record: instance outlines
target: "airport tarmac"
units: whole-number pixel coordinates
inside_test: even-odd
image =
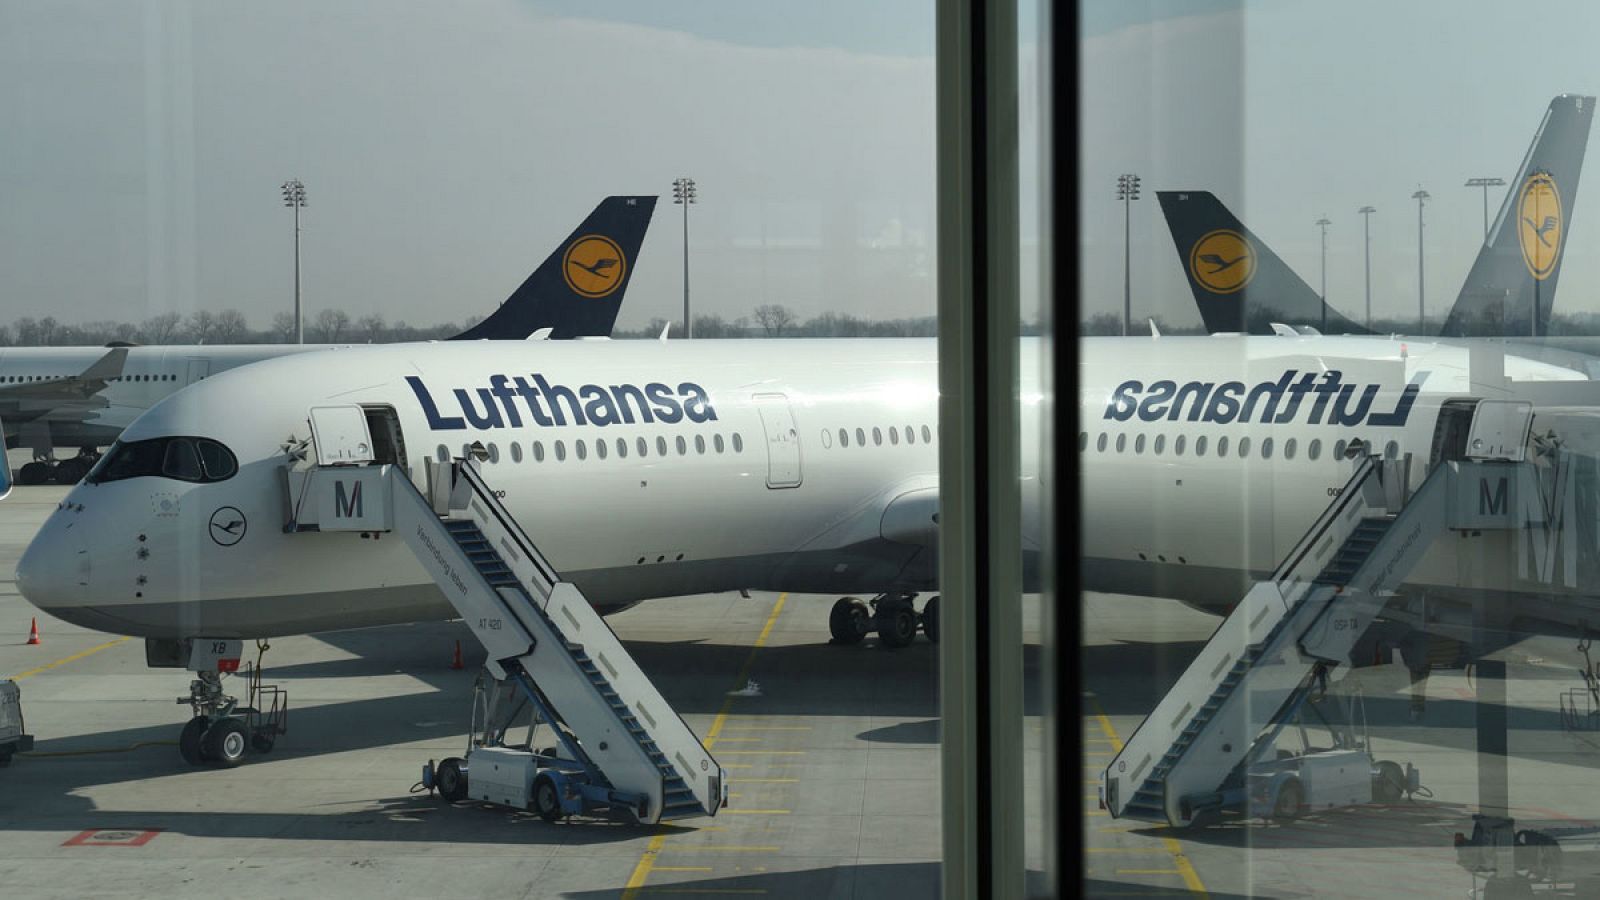
[[[1410,720],[1411,682],[1403,664],[1358,669],[1345,688],[1359,682],[1376,757],[1418,766],[1427,795],[1393,803],[1311,813],[1291,822],[1233,821],[1207,828],[1182,830],[1111,818],[1097,807],[1098,776],[1221,621],[1167,600],[1087,593],[1084,602],[1083,784],[1086,845],[1084,863],[1089,895],[1103,897],[1217,897],[1459,898],[1472,896],[1473,880],[1458,863],[1452,835],[1471,832],[1478,801],[1474,703],[1477,686],[1465,670],[1434,670],[1425,683],[1426,704],[1419,720]],[[1578,673],[1585,661],[1570,639],[1530,639],[1495,655],[1507,662],[1510,810],[1521,829],[1540,823],[1594,827],[1600,819],[1600,733],[1569,733],[1560,725],[1559,696],[1582,683]],[[1596,896],[1594,882],[1538,893],[1542,896]]]
[[[826,645],[829,596],[724,594],[649,602],[607,619],[666,696],[730,771],[731,806],[718,816],[655,829],[593,821],[546,824],[534,816],[466,803],[452,807],[414,789],[424,761],[462,753],[466,739],[472,683],[483,654],[460,623],[432,623],[275,639],[266,658],[266,679],[288,689],[291,729],[272,752],[231,770],[188,767],[173,743],[190,711],[173,700],[187,693],[187,672],[145,668],[142,642],[83,630],[40,614],[16,593],[15,560],[65,488],[20,488],[0,506],[0,677],[18,678],[36,751],[0,771],[0,894],[35,899],[93,896],[214,897],[641,897],[654,894],[823,898],[936,897],[940,846],[936,647],[922,638],[904,651]],[[44,643],[26,646],[30,618],[38,615]],[[456,640],[464,648],[465,670],[449,668]]]

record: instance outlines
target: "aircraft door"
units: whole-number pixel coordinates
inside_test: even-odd
[[[184,382],[185,386],[192,384],[209,376],[210,372],[210,359],[201,357],[188,357],[186,361],[186,369]]]
[[[754,396],[762,422],[766,441],[769,466],[767,486],[773,489],[798,487],[802,481],[802,465],[798,433],[790,404],[784,394],[762,394]]]

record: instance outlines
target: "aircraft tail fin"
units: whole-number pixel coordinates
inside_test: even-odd
[[[1212,193],[1204,191],[1160,191],[1156,192],[1181,264],[1208,332],[1273,333],[1272,323],[1313,326],[1323,333],[1365,334],[1370,332],[1328,307],[1318,293],[1240,222]]]
[[[522,340],[542,328],[551,328],[550,338],[560,339],[588,336],[609,336],[615,322],[658,197],[652,196],[612,196],[605,198],[573,233],[550,255],[494,313],[481,322],[451,339],[456,340],[490,339]]]
[[[1595,96],[1562,94],[1551,101],[1526,154],[1442,330],[1445,335],[1527,336],[1548,334],[1548,325],[1595,104]]]

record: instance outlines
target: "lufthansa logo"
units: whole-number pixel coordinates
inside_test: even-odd
[[[245,535],[247,528],[245,516],[236,507],[224,506],[215,511],[210,518],[208,530],[212,540],[220,546],[228,547],[238,543]]]
[[[1226,229],[1212,231],[1204,236],[1194,245],[1189,256],[1189,269],[1194,280],[1213,293],[1228,294],[1239,291],[1251,281],[1256,271],[1256,255],[1250,243],[1239,233]]]
[[[1552,275],[1560,253],[1563,222],[1561,204],[1556,184],[1548,173],[1536,172],[1527,179],[1520,192],[1517,209],[1520,244],[1526,265],[1535,279],[1542,281]]]
[[[568,248],[563,259],[563,275],[570,288],[581,296],[592,299],[604,298],[614,292],[622,283],[628,264],[618,244],[609,238],[597,234],[576,239]]]

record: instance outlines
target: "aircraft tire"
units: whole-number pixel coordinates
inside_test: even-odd
[[[440,762],[435,775],[437,788],[440,796],[445,802],[454,803],[466,799],[468,794],[468,775],[461,765],[463,760],[453,757],[447,757]]]
[[[562,811],[559,791],[553,777],[546,772],[542,772],[534,779],[532,787],[532,808],[546,823],[554,823],[562,817]]]
[[[939,596],[935,595],[925,603],[921,615],[922,629],[929,641],[937,644],[939,640]]]
[[[178,740],[179,751],[184,761],[194,766],[200,766],[205,760],[202,746],[205,733],[211,721],[205,716],[195,716],[183,727]]]
[[[877,627],[880,645],[887,648],[896,649],[908,646],[914,641],[918,629],[917,616],[910,602],[903,599],[886,599],[880,603],[877,613]]]
[[[1287,780],[1280,786],[1273,806],[1272,817],[1279,821],[1290,821],[1298,817],[1304,798],[1304,790],[1297,779],[1292,778]]]
[[[248,731],[243,722],[234,718],[225,718],[216,722],[205,734],[201,741],[202,751],[210,760],[225,768],[233,768],[242,764],[249,742]]]
[[[865,603],[856,597],[842,597],[833,605],[829,618],[829,626],[833,644],[844,645],[852,645],[860,643],[869,629],[868,625],[870,614]]]
[[[17,472],[17,483],[23,485],[41,485],[47,483],[50,473],[50,467],[42,462],[35,461],[24,464]]]

